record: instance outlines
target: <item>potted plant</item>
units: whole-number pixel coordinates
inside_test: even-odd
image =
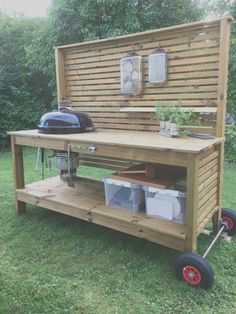
[[[191,118],[192,114],[192,110],[187,108],[181,107],[181,102],[177,105],[167,102],[161,102],[163,103],[159,103],[156,107],[156,114],[158,118],[160,121],[160,134],[161,134],[174,137],[178,137],[180,133],[180,127],[188,122]]]

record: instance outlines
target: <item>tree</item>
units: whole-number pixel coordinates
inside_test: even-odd
[[[1,48],[0,53],[0,92],[1,96],[0,103],[0,127],[1,147],[4,147],[8,142],[7,131],[23,128],[30,128],[34,127],[36,122],[43,111],[45,106],[45,97],[48,98],[42,92],[44,83],[41,77],[30,71],[27,63],[26,52],[26,48],[29,42],[32,40],[33,34],[39,25],[38,21],[32,21],[22,17],[15,17],[13,18],[0,14],[0,44]]]

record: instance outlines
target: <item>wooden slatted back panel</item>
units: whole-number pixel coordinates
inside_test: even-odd
[[[56,48],[56,59],[58,100],[65,99],[71,100],[73,109],[89,113],[96,127],[112,129],[127,129],[139,131],[157,131],[159,123],[152,109],[159,103],[165,101],[177,104],[180,100],[181,106],[192,107],[212,107],[217,108],[217,113],[195,114],[195,119],[192,123],[195,131],[201,131],[223,137],[224,132],[227,80],[228,50],[231,17],[228,16],[208,22],[198,22],[160,29],[129,35],[59,47]],[[120,93],[120,59],[134,50],[139,55],[143,57],[143,94],[136,96],[125,96]],[[148,82],[148,56],[159,46],[167,51],[168,59],[168,81],[162,86]],[[144,112],[144,108],[150,108],[150,112]],[[135,111],[129,113],[129,109]]]

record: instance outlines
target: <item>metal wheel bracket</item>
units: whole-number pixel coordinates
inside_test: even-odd
[[[203,258],[207,258],[206,257],[211,250],[214,245],[220,236],[222,237],[222,235],[224,240],[225,238],[225,237],[224,235],[228,228],[227,222],[226,222],[222,220],[220,222],[220,229],[212,241],[207,249],[203,255]],[[229,236],[227,235],[226,235],[227,238]],[[228,242],[230,242],[229,240]]]

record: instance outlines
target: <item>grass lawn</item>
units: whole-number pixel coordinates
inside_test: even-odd
[[[10,153],[1,153],[0,159],[0,314],[17,313],[79,313],[83,314],[98,313],[138,313],[236,313],[236,239],[230,243],[222,241],[218,242],[208,258],[213,268],[215,276],[215,283],[212,289],[208,291],[190,288],[185,284],[178,283],[174,276],[174,264],[179,252],[130,236],[96,225],[44,209],[27,205],[27,213],[18,217],[14,213],[14,196]],[[226,165],[223,199],[223,205],[236,209],[236,165]],[[39,179],[34,171],[36,151],[31,149],[25,149],[26,182],[35,181]],[[202,234],[199,238],[199,253],[203,253],[212,238]],[[79,172],[101,177],[104,171],[81,167]]]

